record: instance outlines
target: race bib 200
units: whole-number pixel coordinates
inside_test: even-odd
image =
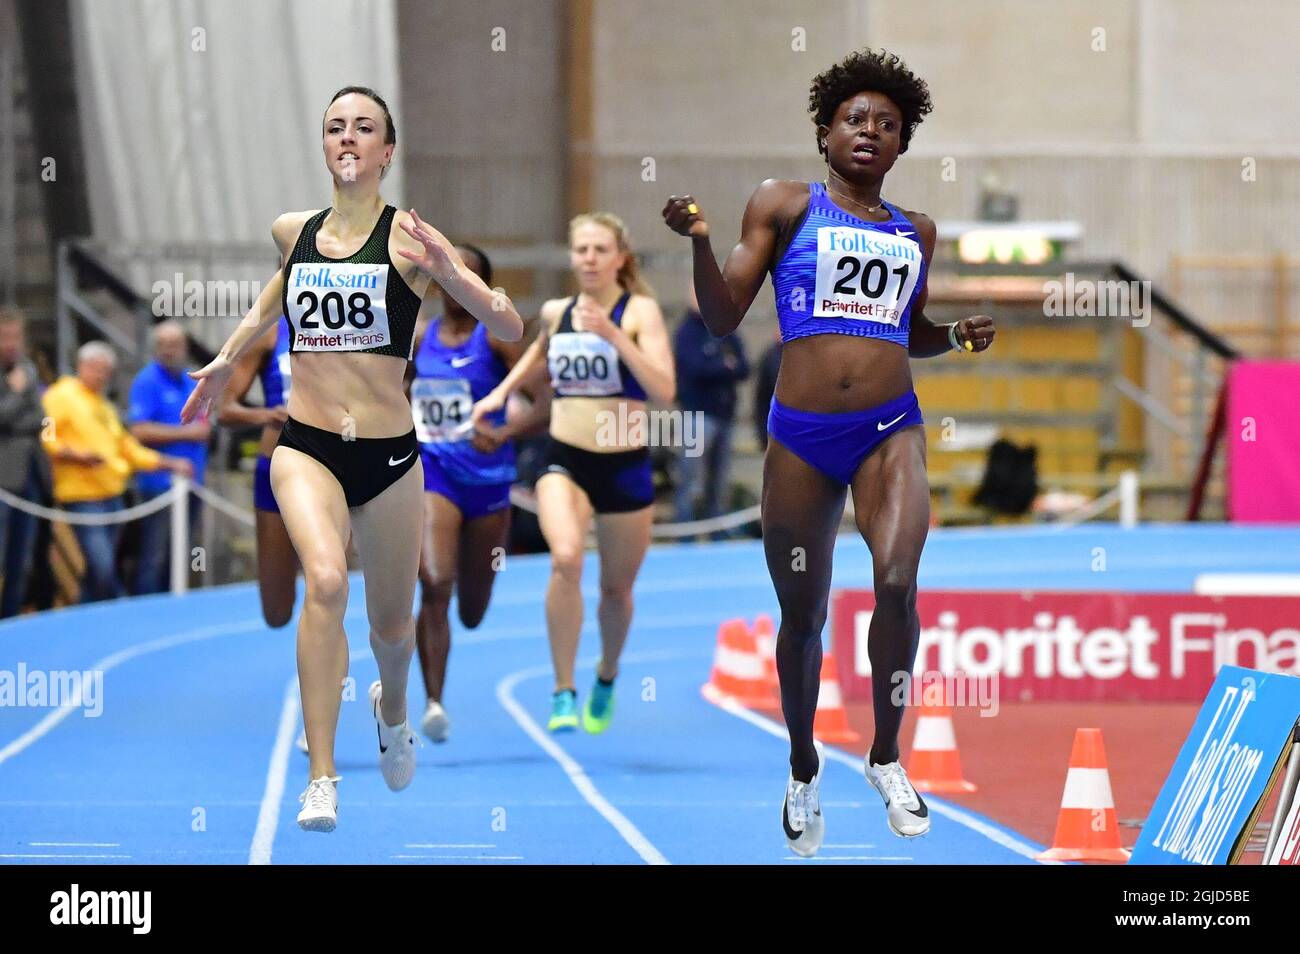
[[[297,351],[353,351],[385,346],[391,343],[386,305],[387,265],[336,263],[295,263],[290,271],[286,296],[293,337],[293,349]]]
[[[619,394],[623,389],[617,351],[611,343],[591,332],[566,332],[553,336],[548,346],[548,363],[553,388],[557,395],[599,397]]]
[[[923,259],[921,245],[914,239],[885,232],[844,226],[823,226],[817,229],[818,245],[814,315],[879,322],[897,327],[916,286]]]

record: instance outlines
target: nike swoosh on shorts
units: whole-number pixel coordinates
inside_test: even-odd
[[[878,431],[882,431],[886,429],[904,418],[907,412],[905,412],[888,423],[878,423],[877,425]]]
[[[390,456],[389,463],[388,461],[389,466],[397,466],[399,465],[411,457],[414,452],[412,451],[399,460],[395,460]]]

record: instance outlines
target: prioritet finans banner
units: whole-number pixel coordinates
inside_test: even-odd
[[[914,674],[935,673],[997,679],[1001,701],[1202,701],[1222,665],[1243,666],[1266,672],[1300,675],[1300,597],[1233,597],[1115,592],[1015,592],[923,591],[918,598],[921,634]],[[870,590],[834,590],[831,607],[832,643],[844,698],[857,701],[870,700],[871,670],[867,647],[874,596]]]

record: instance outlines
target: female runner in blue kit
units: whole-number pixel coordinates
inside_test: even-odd
[[[412,410],[423,463],[425,520],[420,572],[421,600],[417,620],[417,645],[427,700],[420,728],[435,742],[447,741],[451,722],[442,701],[450,646],[449,605],[454,588],[460,622],[469,630],[478,626],[485,614],[508,541],[510,522],[510,488],[516,476],[513,438],[543,420],[549,408],[546,401],[534,401],[530,410],[507,423],[504,407],[474,427],[471,407],[499,385],[524,352],[523,342],[498,339],[451,295],[443,295],[443,312],[417,328],[415,354],[410,371]],[[455,247],[469,269],[491,287],[493,270],[485,252],[463,242]]]
[[[931,107],[928,87],[893,54],[865,51],[853,53],[813,79],[809,101],[819,150],[828,165],[823,183],[768,179],[755,190],[744,213],[739,241],[720,270],[711,248],[708,226],[692,196],[671,196],[662,213],[669,228],[692,239],[695,283],[703,319],[716,337],[734,332],[770,271],[784,347],[769,417],[762,500],[762,524],[766,558],[781,609],[776,661],[792,754],[781,820],[789,848],[803,856],[813,856],[825,838],[819,791],[824,755],[813,737],[834,546],[848,488],[853,493],[857,528],[871,551],[876,602],[867,642],[873,677],[875,739],[864,761],[865,777],[883,798],[892,832],[908,838],[929,831],[928,811],[900,765],[897,741],[904,708],[893,703],[894,673],[912,674],[919,637],[916,597],[917,568],[930,521],[925,434],[907,358],[987,349],[995,335],[992,318],[976,315],[945,326],[925,318],[926,272],[936,241],[935,223],[922,213],[905,211],[881,198],[882,181]]]

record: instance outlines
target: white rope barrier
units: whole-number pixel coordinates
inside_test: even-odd
[[[658,538],[679,538],[709,533],[733,528],[756,522],[761,518],[761,505],[754,505],[738,511],[712,518],[676,523],[655,524],[652,528],[652,536]],[[520,487],[511,487],[510,500],[513,505],[526,512],[537,515],[536,495]]]
[[[103,526],[128,522],[170,508],[171,539],[170,554],[171,594],[181,595],[188,591],[189,560],[191,556],[189,533],[189,498],[191,493],[213,509],[250,528],[255,527],[256,519],[252,512],[236,505],[208,488],[194,483],[186,477],[174,474],[171,488],[148,502],[115,512],[100,514],[82,514],[63,509],[44,507],[0,489],[0,502],[33,516],[52,521],[78,525]],[[735,512],[710,519],[654,525],[651,535],[661,539],[681,538],[730,529],[758,521],[761,513],[761,506],[755,505]],[[510,498],[512,503],[527,512],[537,514],[536,498],[522,487],[511,487]]]
[[[155,513],[172,504],[177,494],[176,488],[174,487],[165,493],[145,503],[111,513],[99,514],[82,514],[70,511],[44,507],[0,489],[0,501],[20,511],[48,520],[80,525],[102,526],[125,522]]]
[[[250,528],[255,527],[256,521],[253,513],[232,503],[204,486],[198,485],[193,485],[189,488],[198,498],[218,511]]]
[[[179,493],[175,477],[173,487],[158,497],[145,503],[109,514],[81,514],[61,509],[53,509],[44,507],[0,489],[0,502],[31,515],[49,520],[82,525],[105,525],[132,520],[155,513],[174,503]],[[252,512],[234,504],[202,485],[192,484],[187,489],[218,511],[251,528],[255,526],[255,518]]]
[[[1121,526],[1126,529],[1131,529],[1137,525],[1139,510],[1139,484],[1137,471],[1125,471],[1121,473],[1118,485],[1095,500],[1070,512],[1053,524],[1053,529],[1063,529],[1075,526],[1092,519],[1116,504],[1119,505]]]

